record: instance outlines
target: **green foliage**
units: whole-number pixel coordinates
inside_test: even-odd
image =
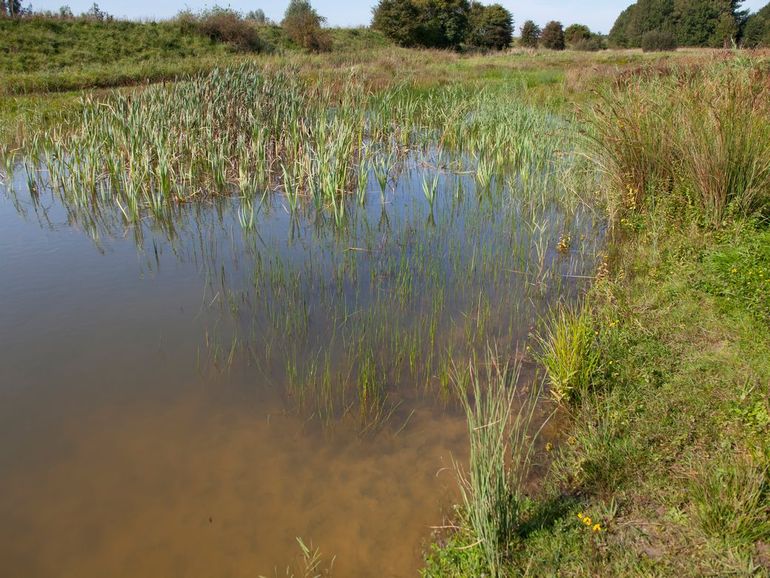
[[[373,11],[372,28],[381,32],[400,46],[409,47],[420,45],[419,28],[419,9],[412,0],[381,0]]]
[[[472,47],[490,50],[501,50],[511,45],[513,34],[513,15],[505,8],[499,4],[487,6],[483,5],[478,2],[472,2],[469,17],[469,30],[466,40],[466,44]]]
[[[291,0],[288,6],[281,24],[289,38],[298,46],[310,52],[323,52],[331,50],[331,36],[322,28],[325,18],[321,16],[313,9],[308,0]]]
[[[504,576],[506,563],[510,556],[512,543],[521,524],[525,505],[525,485],[530,469],[534,448],[534,438],[529,434],[533,421],[537,391],[515,413],[513,407],[516,399],[519,370],[501,362],[497,354],[489,350],[484,373],[480,373],[476,363],[471,362],[466,370],[455,370],[454,383],[466,416],[470,440],[470,467],[467,476],[458,466],[458,472],[467,526],[471,531],[482,554],[486,571],[493,577]],[[511,455],[510,468],[507,464],[507,455]]]
[[[568,403],[577,401],[587,394],[591,386],[593,378],[599,367],[599,355],[596,345],[593,324],[590,314],[585,309],[578,311],[565,307],[560,307],[557,311],[553,312],[546,325],[545,333],[539,336],[538,340],[541,350],[537,358],[545,368],[549,379],[551,393],[557,401]]]
[[[616,21],[610,33],[609,38],[612,45],[620,47],[640,47],[646,34],[653,32],[672,34],[680,46],[703,46],[720,47],[728,45],[737,38],[740,27],[745,17],[745,12],[739,10],[743,0],[640,0],[623,11]]]
[[[746,21],[742,33],[742,41],[743,45],[749,48],[767,47],[770,46],[770,3],[756,13],[751,15]]]
[[[509,11],[499,4],[485,6],[477,2],[471,3],[467,0],[380,0],[373,12],[372,26],[400,45],[407,47],[416,47],[458,49],[464,46],[483,49],[503,49],[511,44],[513,30],[513,17]]]
[[[605,48],[604,40],[601,35],[595,34],[585,25],[577,24],[572,24],[564,32],[565,42],[568,47],[574,50],[593,52],[601,50]]]
[[[563,27],[561,23],[556,21],[551,21],[546,25],[541,34],[540,42],[544,48],[552,50],[565,50],[565,40]]]
[[[720,463],[706,467],[701,466],[699,474],[692,483],[691,490],[694,517],[706,535],[722,540],[732,545],[751,544],[757,541],[770,539],[770,482],[767,469],[752,463],[745,458],[737,459],[731,456]]]
[[[466,578],[472,576],[484,576],[487,571],[483,550],[478,543],[473,541],[473,536],[469,531],[462,534],[453,534],[443,545],[432,544],[425,561],[425,566],[421,571],[422,578]]]
[[[565,42],[569,45],[571,45],[581,41],[591,39],[592,33],[588,26],[577,24],[572,24],[564,30]]]
[[[670,32],[657,31],[653,30],[646,33],[643,35],[641,43],[641,47],[645,52],[668,51],[676,50],[677,46],[676,38]]]
[[[521,28],[520,46],[530,48],[537,48],[539,44],[541,36],[541,31],[540,27],[536,25],[534,21],[528,19]]]
[[[266,49],[266,44],[261,38],[255,24],[241,16],[237,11],[215,7],[211,9],[196,16],[184,15],[179,20],[186,25],[192,25],[199,32],[215,42],[226,43],[238,51],[249,52],[260,52]]]

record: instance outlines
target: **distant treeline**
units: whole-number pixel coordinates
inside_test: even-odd
[[[639,0],[620,14],[608,37],[595,33],[583,24],[573,24],[565,29],[560,22],[552,21],[541,28],[532,21],[525,22],[520,30],[520,46],[533,48],[595,50],[610,48],[643,48],[647,50],[667,50],[682,46],[705,47],[727,47],[735,44],[747,47],[770,46],[770,4],[755,14],[742,9],[743,0]],[[486,5],[474,0],[380,0],[374,9],[371,28],[401,46],[461,50],[500,50],[513,46],[514,15],[500,4]],[[274,48],[276,42],[316,52],[331,50],[334,38],[324,26],[325,18],[317,13],[308,0],[291,0],[281,23],[270,22],[261,9],[242,14],[229,8],[215,7],[199,12],[184,11],[174,20],[182,24],[184,33],[199,33],[212,41],[224,43],[239,51],[262,51]],[[76,17],[67,5],[56,11],[39,12],[23,6],[20,0],[0,0],[0,18],[17,20],[35,18],[104,22],[110,22],[114,19],[94,3],[90,9]]]
[[[770,45],[770,4],[753,16],[741,8],[743,0],[639,0],[620,14],[609,35],[609,46],[636,48],[658,43],[673,45],[699,47],[728,47],[734,44],[753,47]]]

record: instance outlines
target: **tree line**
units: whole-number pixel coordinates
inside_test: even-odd
[[[728,47],[734,45],[758,46],[767,45],[770,38],[770,4],[753,16],[741,8],[744,0],[639,0],[620,14],[608,37],[610,46],[624,48],[649,47],[657,43],[664,43],[670,46],[717,47]]]
[[[600,50],[608,46],[616,48],[643,48],[647,50],[669,50],[678,46],[725,47],[737,44],[749,47],[770,46],[770,3],[754,15],[742,9],[743,0],[639,0],[619,15],[608,37],[592,32],[586,25],[574,24],[565,29],[560,22],[551,21],[542,28],[529,19],[520,28],[520,45],[529,48]],[[501,50],[513,45],[514,15],[500,4],[486,5],[474,0],[380,0],[373,10],[372,27],[400,46],[462,50]],[[178,18],[183,24],[217,41],[227,42],[242,50],[261,50],[265,48],[255,27],[271,24],[261,9],[242,14],[231,9],[216,7],[198,13],[183,11]],[[306,50],[318,52],[331,49],[332,39],[324,26],[325,18],[318,14],[308,0],[291,0],[280,25],[292,43]],[[76,18],[67,5],[56,12],[35,13],[18,0],[0,0],[0,17],[44,16],[71,19]],[[95,4],[78,18],[101,21],[113,19]]]

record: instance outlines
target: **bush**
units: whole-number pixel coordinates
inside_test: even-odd
[[[463,43],[472,42],[471,38],[470,18],[471,6],[468,0],[381,0],[375,8],[372,26],[399,44],[405,46],[419,46],[429,48],[440,48],[459,49]],[[486,30],[479,30],[489,43],[490,38],[497,35],[498,31],[489,28],[489,37]],[[498,15],[502,12],[492,6],[493,10],[494,29],[499,29]],[[509,13],[504,8],[499,7],[503,12],[504,22]],[[490,42],[496,45],[500,43],[499,38]],[[507,23],[503,22],[504,29]]]
[[[183,13],[178,16],[178,20],[183,30],[193,28],[213,41],[228,44],[238,51],[249,52],[260,52],[266,49],[266,43],[260,38],[256,26],[245,20],[237,12],[227,9],[215,8],[197,17],[189,13]]]
[[[571,46],[572,49],[579,51],[584,51],[593,52],[603,50],[606,48],[603,38],[598,35],[593,35],[586,39],[581,39],[574,42]]]
[[[553,50],[565,50],[565,40],[563,27],[561,23],[556,21],[552,21],[547,24],[543,30],[540,40],[541,43],[545,48]]]
[[[677,49],[677,41],[673,34],[667,32],[657,31],[650,31],[643,36],[641,42],[641,46],[644,52],[667,51],[672,51]]]
[[[411,0],[381,0],[375,9],[372,24],[372,28],[381,32],[400,46],[411,47],[419,44],[418,30],[419,10]]]

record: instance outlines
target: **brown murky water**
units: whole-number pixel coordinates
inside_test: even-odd
[[[279,205],[263,213],[257,235],[244,235],[236,218],[237,202],[184,209],[172,229],[149,221],[139,229],[123,227],[114,213],[85,213],[52,194],[34,198],[19,185],[14,193],[0,188],[0,553],[2,575],[10,578],[136,576],[232,577],[281,576],[300,553],[297,537],[319,548],[327,561],[334,558],[334,576],[410,577],[417,573],[425,543],[457,497],[451,458],[465,461],[467,439],[464,418],[444,401],[441,353],[467,354],[456,343],[473,342],[477,351],[493,338],[513,350],[548,303],[579,291],[575,281],[544,290],[522,280],[522,263],[529,263],[532,238],[510,224],[518,208],[484,207],[472,199],[437,210],[426,226],[425,207],[414,195],[394,196],[365,210],[350,238],[320,231],[316,223],[293,224]],[[388,385],[386,422],[363,434],[354,397],[337,404],[324,421],[301,403],[289,382],[311,384],[310,361],[327,350],[332,382],[355,381],[356,365],[343,361],[358,351],[370,351]],[[537,266],[579,276],[593,267],[592,246],[566,258],[552,250],[563,228],[573,227],[576,237],[595,226],[545,207],[543,215],[555,223],[544,232],[549,250]],[[410,369],[410,350],[422,367]],[[414,271],[412,282],[404,282],[403,271]],[[359,319],[362,330],[349,328]]]

